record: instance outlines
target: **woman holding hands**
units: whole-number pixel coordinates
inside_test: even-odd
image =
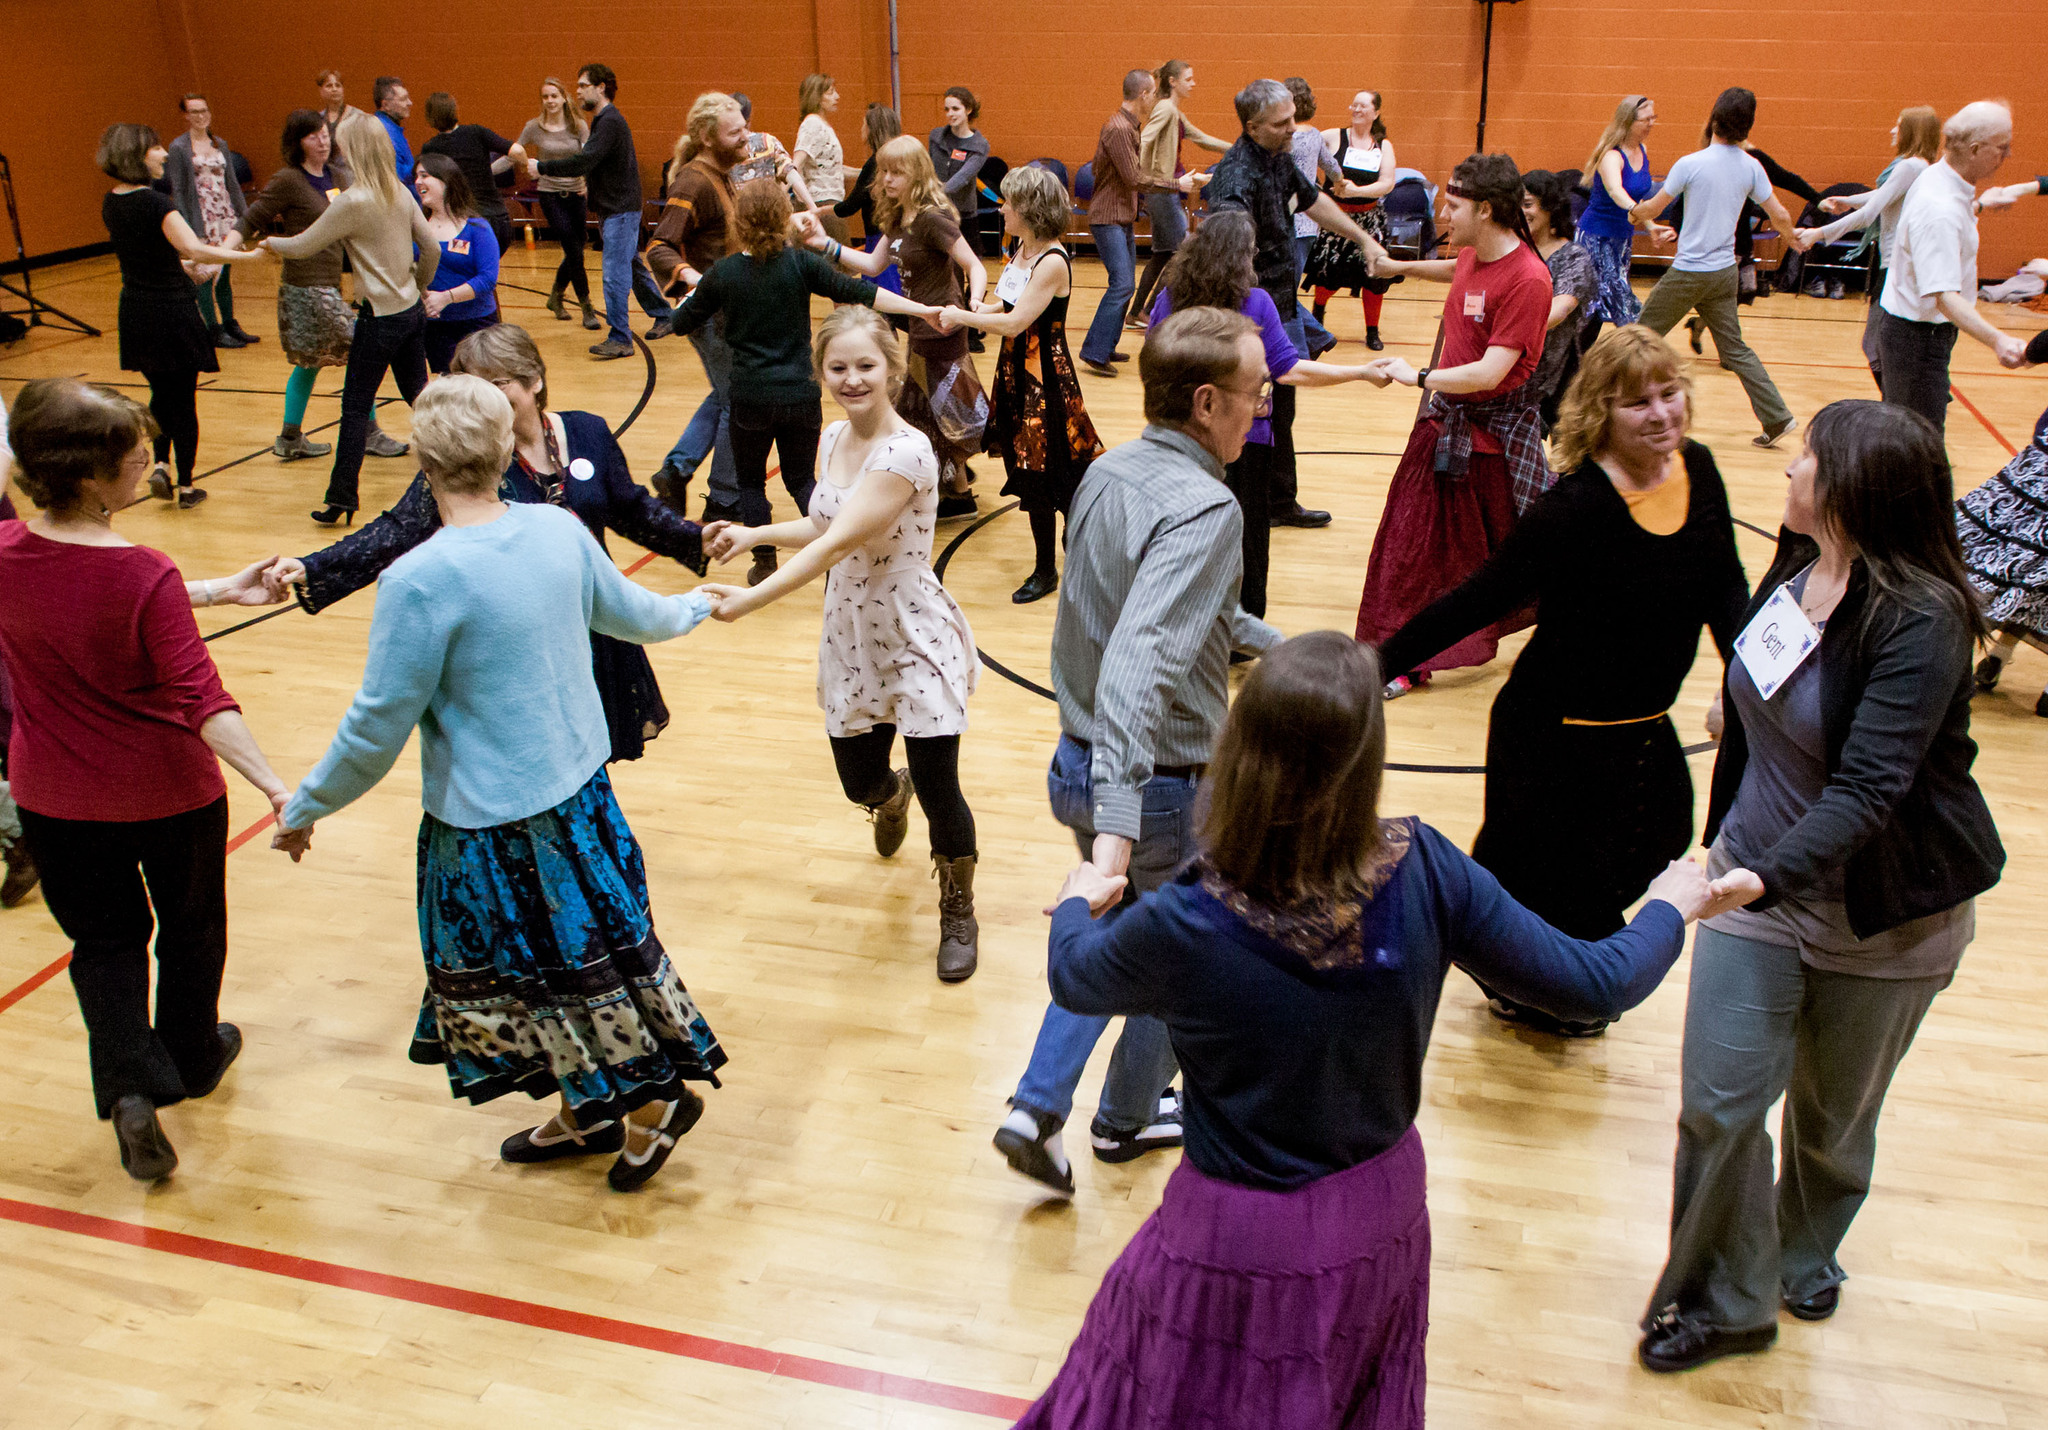
[[[1598,292],[1588,311],[1583,341],[1589,348],[1604,324],[1619,326],[1635,323],[1642,310],[1629,279],[1635,228],[1629,210],[1655,190],[1646,143],[1657,118],[1654,100],[1632,94],[1622,99],[1585,164],[1585,181],[1591,188],[1590,200],[1577,222],[1579,241],[1593,261],[1598,279]],[[1674,241],[1675,230],[1652,222],[1648,228],[1657,243]]]
[[[966,704],[978,681],[978,657],[966,618],[931,568],[939,473],[929,441],[897,412],[893,399],[907,376],[902,350],[892,329],[870,307],[837,307],[820,326],[813,351],[816,374],[847,416],[824,431],[808,516],[759,529],[714,522],[705,529],[707,550],[721,562],[763,542],[797,551],[795,558],[752,588],[707,584],[716,620],[731,622],[827,575],[817,692],[843,791],[870,812],[877,854],[892,856],[906,838],[908,805],[913,793],[926,814],[940,890],[941,937],[936,960],[939,979],[954,983],[973,975],[979,956],[973,893],[977,856],[974,817],[958,785],[959,742],[967,726]],[[891,752],[900,729],[909,768],[891,771]]]

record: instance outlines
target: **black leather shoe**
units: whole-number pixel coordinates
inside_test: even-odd
[[[993,1144],[1013,1170],[1041,1184],[1059,1196],[1071,1198],[1074,1192],[1071,1164],[1061,1167],[1054,1159],[1046,1144],[1053,1134],[1061,1130],[1064,1121],[1044,1113],[1027,1110],[1035,1125],[1037,1137],[1029,1138],[1007,1124],[998,1128],[993,1138]]]
[[[1800,1300],[1787,1299],[1785,1303],[1787,1311],[1798,1320],[1809,1322],[1824,1321],[1832,1316],[1838,1308],[1840,1299],[1840,1284],[1836,1283]]]
[[[1029,604],[1054,594],[1058,588],[1057,573],[1034,571],[1028,579],[1013,592],[1011,599],[1016,604]]]
[[[157,1119],[156,1109],[148,1097],[132,1093],[117,1100],[111,1114],[122,1166],[135,1181],[153,1182],[169,1176],[178,1164],[177,1154],[165,1136]]]
[[[1330,512],[1303,508],[1297,504],[1292,509],[1272,514],[1269,519],[1269,526],[1311,529],[1327,527],[1332,519]]]
[[[222,325],[223,332],[237,339],[242,346],[251,346],[260,343],[260,338],[245,331],[236,320],[231,319]]]
[[[1768,1349],[1778,1337],[1776,1324],[1743,1331],[1729,1331],[1710,1326],[1698,1318],[1670,1315],[1658,1322],[1639,1342],[1638,1358],[1645,1368],[1656,1373],[1671,1373],[1691,1368],[1728,1355],[1753,1353]]]
[[[222,1022],[217,1025],[217,1035],[222,1045],[223,1053],[221,1061],[210,1079],[202,1085],[187,1088],[187,1096],[194,1098],[204,1098],[216,1090],[229,1067],[234,1063],[243,1048],[243,1037],[238,1027],[232,1023]]]
[[[1120,351],[1116,351],[1111,354],[1109,361],[1112,363],[1125,363],[1131,361],[1131,356]]]
[[[618,1159],[608,1171],[608,1184],[617,1192],[630,1192],[643,1185],[659,1172],[680,1138],[693,1128],[705,1110],[705,1101],[686,1087],[681,1087],[666,1116],[656,1129],[652,1144],[637,1158],[622,1146]]]
[[[1385,346],[1377,327],[1368,327],[1365,340],[1367,348],[1374,351],[1382,351]]]
[[[1973,676],[1975,689],[1980,693],[1988,693],[1996,688],[2002,672],[2003,660],[1994,655],[1987,655],[1976,665]]]
[[[551,1137],[539,1136],[552,1122],[524,1130],[507,1138],[500,1147],[501,1161],[517,1164],[537,1164],[561,1159],[621,1151],[624,1143],[623,1131],[616,1121],[603,1122],[593,1129],[565,1130]]]
[[[1082,369],[1095,376],[1113,378],[1119,376],[1118,370],[1113,366],[1109,364],[1082,358],[1079,363]]]

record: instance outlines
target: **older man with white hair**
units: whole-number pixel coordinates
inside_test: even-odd
[[[1942,430],[1950,394],[1949,365],[1958,330],[1993,348],[2003,366],[2018,367],[2023,361],[2024,343],[1990,324],[1976,311],[1978,237],[1976,186],[1991,177],[2010,154],[2013,130],[2011,110],[2001,101],[1977,101],[1963,107],[1944,125],[1944,155],[1915,181],[1902,206],[1887,281],[1880,300],[1882,311],[1877,338],[1884,401],[1921,413]]]

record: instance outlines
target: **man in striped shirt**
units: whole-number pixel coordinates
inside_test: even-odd
[[[1143,434],[1094,462],[1075,497],[1067,525],[1067,559],[1052,647],[1052,670],[1063,732],[1048,777],[1054,816],[1073,830],[1082,855],[1108,876],[1127,876],[1129,897],[1165,884],[1192,853],[1194,793],[1226,714],[1230,655],[1261,653],[1282,639],[1278,631],[1240,609],[1243,513],[1223,483],[1224,467],[1239,455],[1252,420],[1271,404],[1264,352],[1255,323],[1239,314],[1196,307],[1174,315],[1148,336],[1139,361],[1147,426]],[[1109,1019],[1074,1014],[1049,1005],[1031,1060],[994,1142],[1013,1168],[1066,1196],[1075,1185],[1060,1135],[1085,1065]],[[1090,1136],[1097,1160],[1119,1163],[1181,1142],[1179,1103],[1170,1086],[1177,1066],[1163,1026],[1152,1018],[1129,1018],[1115,1050]]]

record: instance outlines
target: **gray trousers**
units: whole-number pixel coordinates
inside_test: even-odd
[[[1791,423],[1793,415],[1755,352],[1743,340],[1738,317],[1738,266],[1709,272],[1666,271],[1644,304],[1638,322],[1663,336],[1691,311],[1697,311],[1711,332],[1722,365],[1734,372],[1743,385],[1756,419],[1767,432]]]
[[[1732,1332],[1775,1324],[1779,1301],[1804,1299],[1847,1279],[1835,1254],[1871,1186],[1876,1147],[1875,1129],[1889,1083],[1934,998],[1952,977],[1888,980],[1819,970],[1802,964],[1799,951],[1699,928],[1693,954],[1682,1056],[1682,1089],[1669,1258],[1645,1316],[1644,1329],[1668,1308]],[[1774,1189],[1767,1112],[1781,1093],[1787,1095],[1780,1134],[1781,1172]]]

